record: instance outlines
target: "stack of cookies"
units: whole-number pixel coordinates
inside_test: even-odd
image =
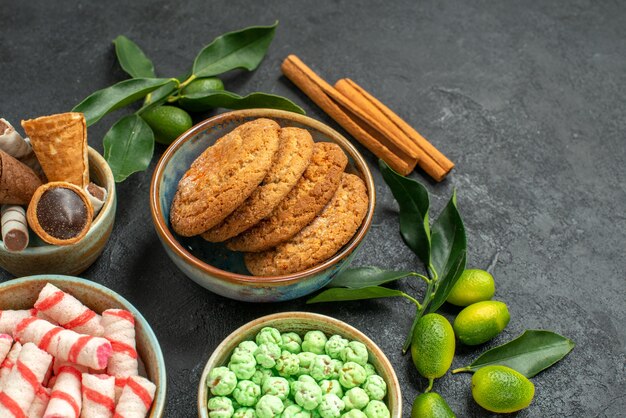
[[[249,271],[256,276],[284,275],[308,269],[330,258],[346,244],[356,232],[365,217],[368,205],[368,196],[365,184],[358,176],[344,172],[348,162],[347,156],[337,144],[325,142],[314,143],[308,130],[291,127],[281,128],[274,120],[261,118],[241,125],[217,141],[196,159],[180,181],[171,207],[170,218],[172,227],[177,234],[186,237],[198,235],[211,242],[225,242],[226,247],[232,250],[245,252],[244,260]]]

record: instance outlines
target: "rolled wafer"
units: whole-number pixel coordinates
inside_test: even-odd
[[[85,188],[88,197],[91,204],[93,208],[93,217],[95,218],[103,206],[106,200],[107,196],[107,190],[103,187],[99,186],[92,182],[90,182]]]
[[[17,342],[14,342],[13,346],[0,366],[0,390],[2,389],[7,377],[13,368],[21,351],[22,347],[21,343]]]
[[[43,418],[47,406],[50,399],[51,389],[46,387],[42,386],[38,391],[33,402],[29,407],[27,417],[30,418]]]
[[[0,150],[4,151],[29,167],[42,178],[43,171],[35,155],[31,145],[28,139],[21,136],[8,121],[3,118],[0,118]]]
[[[107,375],[95,375],[83,373],[82,378],[82,398],[83,406],[80,418],[112,418],[115,410],[114,392],[115,394],[115,378]]]
[[[120,309],[109,309],[102,312],[102,324],[104,328],[104,337],[110,341],[113,349],[113,353],[109,361],[107,368],[107,373],[116,378],[116,400],[121,394],[121,390],[126,382],[125,378],[138,375],[138,366],[135,336],[135,323],[133,315],[128,311]]]
[[[22,121],[21,124],[30,140],[35,153],[49,181],[63,181],[71,183],[83,188],[89,184],[89,173],[87,135],[85,119],[82,113],[71,112]]]
[[[26,212],[22,206],[16,205],[2,205],[0,210],[1,216],[2,240],[6,249],[11,252],[18,252],[22,251],[28,246],[29,240],[28,226],[26,216]]]
[[[85,191],[79,187],[67,182],[51,182],[39,187],[33,195],[27,210],[27,219],[30,227],[41,239],[47,243],[55,245],[68,245],[76,243],[86,235],[91,225],[93,218],[93,209]]]
[[[5,334],[0,334],[0,364],[2,364],[10,351],[13,344],[13,339],[11,335]]]
[[[101,323],[101,317],[84,305],[77,299],[73,296],[63,291],[48,282],[40,292],[37,300],[34,305],[35,309],[57,322],[61,326],[81,334],[86,334],[99,337],[104,335],[104,329]]]
[[[62,368],[67,366],[68,367],[72,367],[78,370],[81,374],[87,372],[89,368],[77,364],[66,361],[64,361],[60,360],[56,358],[53,360],[52,371],[54,375],[58,375],[61,369]]]
[[[26,343],[22,348],[15,366],[8,375],[0,394],[0,417],[25,417],[34,400],[52,360],[51,355],[40,349],[34,344],[30,343]]]
[[[5,152],[0,150],[0,204],[5,204],[28,205],[33,195],[37,189],[42,184],[40,179],[33,170],[10,155]]]
[[[42,349],[63,361],[67,361],[88,367],[99,369],[105,368],[112,353],[112,348],[110,342],[104,338],[81,334],[54,325],[44,320],[35,317],[24,319],[17,325],[14,338],[22,343],[31,342],[36,344]]]
[[[0,310],[0,333],[12,335],[13,337],[14,330],[17,324],[22,320],[26,318],[38,315],[36,309],[31,309],[29,310]]]
[[[49,402],[45,411],[44,417],[57,418],[79,418],[82,405],[82,395],[81,386],[82,374],[75,368],[71,366],[65,366],[60,369],[53,387]]]
[[[155,385],[147,379],[140,376],[134,376],[129,378],[126,385],[123,390],[115,410],[114,418],[144,418],[150,410],[156,389]]]

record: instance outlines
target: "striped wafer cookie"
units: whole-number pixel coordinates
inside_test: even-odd
[[[22,348],[15,366],[8,375],[0,395],[0,417],[7,417],[26,418],[30,406],[33,402],[53,358],[47,353],[31,343],[26,343]]]
[[[10,335],[6,334],[0,334],[0,364],[2,364],[10,351],[13,344],[13,339]]]
[[[37,393],[33,402],[30,406],[27,413],[28,418],[43,418],[47,406],[50,399],[51,389],[42,386]]]
[[[36,309],[31,309],[29,310],[0,310],[0,333],[12,335],[14,331],[15,327],[22,319],[30,317],[35,316],[37,313]]]
[[[102,312],[102,324],[104,328],[104,337],[110,341],[113,349],[113,353],[109,361],[107,368],[107,373],[112,376],[116,377],[116,399],[118,399],[125,384],[125,378],[138,375],[138,365],[135,336],[135,323],[133,315],[128,311],[120,309],[109,309]]]
[[[63,366],[60,369],[51,393],[50,399],[44,415],[46,417],[78,418],[80,414],[82,403],[81,382],[82,378],[82,373],[72,366]]]
[[[123,390],[115,410],[114,418],[145,418],[150,410],[154,397],[156,386],[151,382],[145,378],[138,376],[134,376],[129,378]]]
[[[13,368],[22,349],[22,345],[18,342],[14,342],[13,346],[0,366],[0,391],[3,386],[6,379]]]
[[[112,347],[107,339],[80,334],[70,330],[55,326],[47,321],[34,317],[22,320],[16,327],[14,337],[22,343],[29,342],[35,343],[42,349],[63,361],[67,361],[88,367],[99,369],[105,368],[112,353]]]
[[[115,393],[115,378],[107,375],[95,375],[83,373],[82,378],[82,396],[83,408],[81,414],[81,418],[112,418],[115,410],[114,391]]]
[[[85,306],[76,298],[53,285],[48,283],[41,291],[37,300],[34,306],[40,312],[57,322],[63,327],[69,329],[81,334],[86,334],[99,337],[103,335],[104,330],[101,324],[101,318],[93,311]]]

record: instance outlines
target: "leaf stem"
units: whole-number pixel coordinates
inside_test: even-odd
[[[423,314],[426,310],[436,291],[438,283],[439,278],[437,273],[432,264],[429,264],[428,269],[429,274],[431,277],[428,282],[428,286],[423,300],[420,307],[418,309],[410,331],[407,337],[403,346],[403,354],[406,354],[411,344],[414,331],[416,327],[417,323]]]
[[[462,372],[471,372],[471,368],[468,366],[469,367],[464,367],[455,369],[450,372],[453,374],[454,374]]]
[[[434,378],[429,378],[429,382],[428,386],[425,391],[425,393],[427,393],[431,391],[433,387],[434,382]]]
[[[417,308],[417,310],[421,310],[422,308],[422,306],[419,301],[416,300],[416,299],[405,293],[404,293],[401,295],[415,304]]]
[[[431,280],[426,276],[423,275],[416,272],[414,272],[409,275],[416,277],[417,277],[421,279],[427,284],[429,284]]]
[[[196,79],[196,77],[193,73],[191,76],[187,78],[184,82],[180,83],[179,82],[178,88],[181,89],[185,87],[190,83]]]

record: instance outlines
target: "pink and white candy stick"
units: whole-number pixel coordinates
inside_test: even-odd
[[[145,378],[138,376],[131,376],[128,380],[123,390],[115,410],[114,418],[144,418],[150,410],[154,397],[156,386],[151,382]]]
[[[80,372],[81,374],[87,372],[88,368],[77,364],[66,361],[63,361],[57,358],[56,357],[53,361],[52,371],[54,375],[58,375],[59,373],[61,368],[65,366],[70,366],[74,368]]]
[[[32,309],[28,310],[0,310],[0,333],[12,335],[17,324],[23,319],[30,317],[35,316],[37,313],[36,309]]]
[[[86,334],[99,337],[103,335],[104,329],[100,323],[101,319],[95,312],[85,306],[77,299],[71,295],[62,291],[52,284],[48,283],[41,291],[37,300],[34,306],[39,311],[56,321],[63,327],[74,331],[81,334]]]
[[[22,343],[31,342],[60,360],[98,369],[105,368],[112,353],[112,348],[110,342],[103,338],[79,334],[73,331],[58,327],[42,319],[34,317],[22,320],[16,327],[15,338]]]
[[[113,349],[113,353],[109,361],[107,368],[107,373],[112,376],[116,376],[116,400],[121,395],[121,391],[127,377],[138,375],[138,365],[135,336],[135,323],[133,315],[128,311],[120,309],[109,309],[102,312],[102,324],[104,328],[104,337],[110,341]]]
[[[107,375],[95,375],[83,373],[82,378],[82,398],[83,406],[80,418],[112,418],[115,410],[115,403],[114,399],[115,387],[115,378]]]
[[[4,360],[0,366],[0,390],[1,390],[7,377],[13,368],[18,358],[22,348],[22,346],[19,342],[15,342]]]
[[[71,366],[63,366],[60,369],[53,388],[50,399],[44,414],[44,418],[79,418],[82,404],[82,397],[81,386],[82,374],[75,368]]]
[[[22,348],[15,366],[8,375],[0,395],[0,417],[12,417],[21,418],[27,416],[28,410],[41,386],[41,383],[52,361],[52,357],[47,353],[31,343],[26,343]]]
[[[0,334],[0,365],[4,361],[10,351],[13,344],[13,339],[10,335],[6,334]]]
[[[33,402],[30,406],[27,414],[28,418],[43,418],[47,406],[50,398],[51,389],[42,386],[37,393]]]

